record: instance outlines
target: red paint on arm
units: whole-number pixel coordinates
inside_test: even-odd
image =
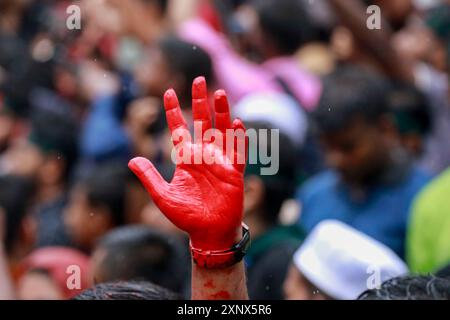
[[[205,289],[206,288],[214,289],[215,287],[213,280],[209,279],[211,280],[207,280],[207,281],[204,285]]]
[[[231,296],[230,295],[227,291],[220,291],[210,296],[210,299],[215,300],[230,300]]]
[[[207,269],[199,267],[193,262],[192,277],[192,300],[247,300],[248,296],[245,278],[245,269],[244,264],[242,261],[237,264],[228,268],[222,269]]]

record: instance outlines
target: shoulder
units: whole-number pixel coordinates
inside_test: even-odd
[[[320,195],[331,192],[338,183],[338,177],[336,173],[332,170],[328,170],[320,173],[306,181],[299,189],[297,193],[297,199],[304,200],[313,197],[316,195]]]
[[[417,195],[421,193],[428,186],[432,180],[432,175],[427,172],[427,171],[415,166],[413,166],[410,171],[407,177],[403,181],[399,187],[400,194],[401,194],[408,199],[413,199],[417,198]]]
[[[411,173],[409,178],[409,182],[415,184],[413,185],[422,186],[427,184],[433,179],[432,175],[425,170],[419,167],[415,166],[413,166],[411,170]]]

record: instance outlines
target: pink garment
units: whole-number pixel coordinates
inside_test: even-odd
[[[226,91],[230,100],[235,103],[244,97],[249,94],[261,92],[286,92],[276,79],[278,77],[282,79],[290,89],[294,96],[307,111],[313,110],[319,99],[321,90],[321,85],[319,79],[303,70],[300,67],[293,57],[283,57],[272,59],[260,65],[251,62],[238,55],[233,49],[225,36],[217,32],[205,22],[199,19],[194,19],[184,23],[178,31],[179,36],[186,41],[196,44],[208,53],[212,59],[217,85]]]
[[[306,111],[312,111],[318,105],[322,87],[320,80],[315,76],[302,69],[297,60],[293,57],[285,56],[287,57],[279,57],[268,60],[263,63],[262,67],[276,77],[282,80],[289,88],[292,94]]]
[[[70,299],[78,294],[89,286],[89,275],[90,261],[89,257],[75,249],[63,247],[44,247],[34,251],[23,261],[22,266],[24,273],[34,269],[43,269],[47,271],[52,279],[59,285],[66,299]],[[80,288],[69,288],[67,284],[73,266],[79,268],[80,282]]]

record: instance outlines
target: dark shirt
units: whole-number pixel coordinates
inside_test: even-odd
[[[66,196],[62,196],[37,208],[36,214],[37,224],[37,234],[36,247],[55,246],[73,246],[64,225],[63,216],[63,211],[67,202]]]
[[[284,298],[283,291],[283,284],[290,262],[295,251],[299,246],[304,237],[303,232],[296,226],[278,226],[273,228],[261,236],[253,240],[245,258],[247,268],[248,290],[250,299],[262,300],[277,299],[279,300]]]

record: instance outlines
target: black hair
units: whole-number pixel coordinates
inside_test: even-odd
[[[450,264],[438,270],[435,275],[442,278],[446,278],[450,280]]]
[[[182,298],[174,293],[164,288],[149,282],[141,281],[121,281],[119,282],[113,282],[98,284],[90,288],[85,290],[72,299],[74,300],[179,300]]]
[[[259,21],[260,27],[265,34],[283,55],[289,55],[295,53],[298,48],[304,43],[314,38],[315,29],[309,16],[300,1],[294,0],[257,0],[253,2]]]
[[[406,275],[408,276],[397,277],[386,281],[382,284],[380,289],[376,289],[368,290],[361,294],[358,299],[361,300],[445,300],[450,299],[450,280],[430,275]]]
[[[323,92],[317,108],[313,114],[316,126],[320,133],[327,133],[340,130],[351,124],[356,118],[360,118],[364,120],[368,123],[374,123],[383,115],[388,113],[388,105],[386,97],[389,89],[389,82],[381,76],[360,67],[350,66],[342,66],[324,79]]]
[[[103,281],[132,280],[138,280],[149,281],[179,293],[183,291],[188,270],[187,266],[189,261],[187,255],[185,255],[181,244],[174,238],[166,234],[159,232],[148,227],[135,225],[118,228],[113,230],[100,239],[96,249],[102,250],[104,255],[102,260],[99,264]]]
[[[3,210],[5,215],[5,228],[6,226],[5,246],[7,253],[10,253],[14,244],[17,239],[21,223],[26,213],[27,206],[29,205],[29,201],[33,193],[33,186],[31,181],[21,177],[8,175],[8,176],[0,176],[0,206]]]
[[[194,44],[184,41],[173,35],[170,35],[163,38],[159,41],[158,46],[162,52],[166,60],[170,62],[169,67],[173,72],[183,76],[186,84],[185,92],[181,93],[186,97],[191,98],[191,84],[194,79],[199,76],[204,76],[207,82],[210,83],[214,80],[213,73],[212,62],[210,56],[202,49]]]
[[[264,219],[271,224],[276,224],[278,220],[280,210],[284,201],[292,197],[295,191],[296,162],[296,157],[298,153],[295,146],[289,137],[283,133],[279,131],[279,155],[274,155],[279,157],[279,171],[274,175],[260,175],[260,169],[264,166],[259,162],[256,164],[247,163],[245,174],[246,176],[255,175],[261,179],[264,185],[265,193],[261,207],[264,213]],[[270,153],[272,157],[274,156],[271,144],[271,133],[270,129],[274,129],[268,124],[261,121],[255,121],[253,122],[246,122],[246,127],[258,130],[264,129],[268,129],[267,145],[267,149]]]
[[[67,182],[78,157],[78,127],[75,120],[67,109],[65,111],[60,103],[60,108],[45,109],[38,107],[33,108],[31,119],[31,131],[28,139],[41,150],[45,154],[53,154],[64,162],[64,178]],[[48,96],[42,101],[47,101],[49,104],[53,102]]]
[[[423,135],[427,134],[431,129],[431,110],[426,98],[416,87],[406,84],[396,84],[389,93],[388,100],[390,110],[393,114],[397,127],[401,133],[405,133],[414,132]]]
[[[126,167],[122,163],[116,162],[112,162],[110,163],[100,164],[90,170],[88,174],[80,178],[78,184],[82,186],[87,197],[89,204],[95,207],[103,207],[107,208],[111,216],[112,221],[116,227],[125,223],[125,204],[127,180],[129,176],[129,173]]]

